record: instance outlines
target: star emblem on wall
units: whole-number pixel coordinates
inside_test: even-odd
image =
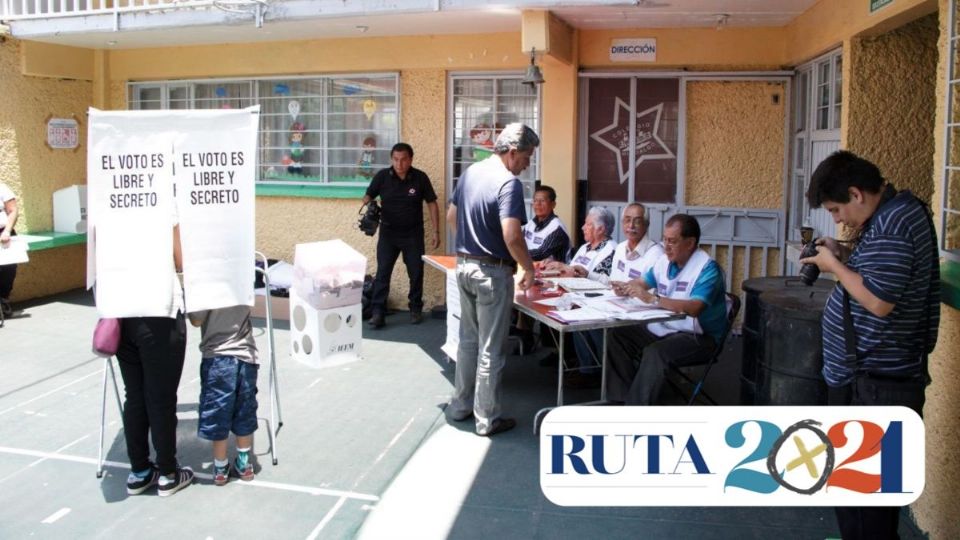
[[[629,144],[630,114],[631,108],[618,96],[615,100],[613,118],[610,124],[591,134],[590,138],[594,140],[617,155],[617,166],[621,185],[630,177],[627,167],[629,160],[628,150]],[[664,104],[662,102],[641,112],[636,115],[636,137],[634,149],[635,161],[637,166],[644,161],[649,160],[675,158],[675,155],[658,136],[659,126]],[[621,116],[621,108],[625,112]]]

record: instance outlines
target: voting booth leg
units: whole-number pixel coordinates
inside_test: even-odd
[[[104,359],[104,366],[102,382],[102,398],[101,417],[96,477],[99,479],[103,477],[103,470],[104,458],[103,453],[105,425],[106,406],[108,385],[108,374],[112,382],[119,410],[122,417],[123,407],[119,392],[114,369],[111,361],[113,357],[108,357]]]
[[[270,401],[270,417],[267,421],[268,435],[271,452],[271,460],[273,465],[278,465],[277,448],[277,437],[283,424],[282,415],[280,408],[279,383],[275,357],[275,342],[274,338],[272,310],[270,299],[270,284],[268,271],[268,264],[266,256],[260,252],[256,252],[255,256],[263,262],[263,268],[256,267],[256,271],[263,275],[266,296],[265,307],[267,339],[267,354],[269,361],[268,373]]]

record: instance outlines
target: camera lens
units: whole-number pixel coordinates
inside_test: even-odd
[[[801,281],[808,286],[813,286],[820,274],[820,270],[818,266],[810,263],[802,264],[799,274]],[[805,245],[800,257],[801,259],[814,256],[817,254],[816,243],[813,241]]]

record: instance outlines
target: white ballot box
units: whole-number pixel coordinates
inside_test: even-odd
[[[363,279],[366,268],[366,258],[341,240],[295,245],[293,285],[290,289],[291,353],[295,359],[313,367],[323,367],[345,363],[359,358],[362,339],[361,306]]]
[[[87,194],[85,185],[73,185],[53,193],[54,232],[83,233],[87,231],[87,210]]]

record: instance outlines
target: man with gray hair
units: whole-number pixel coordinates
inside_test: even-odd
[[[474,416],[476,434],[489,437],[516,427],[515,419],[502,417],[500,407],[500,382],[506,358],[505,350],[514,293],[514,274],[519,264],[523,272],[518,284],[522,291],[533,285],[534,269],[521,228],[526,221],[522,186],[517,176],[528,167],[533,153],[539,145],[539,138],[533,130],[521,123],[511,123],[502,130],[494,145],[494,155],[469,167],[461,177],[451,199],[447,217],[448,224],[456,230],[457,278],[461,308],[460,339],[457,357],[454,393],[446,411],[448,418],[454,421],[464,421]]]
[[[604,283],[628,282],[644,275],[664,253],[663,247],[649,238],[649,215],[646,209],[641,203],[634,202],[628,204],[623,210],[621,218],[621,230],[626,239],[615,247],[609,276],[598,273],[595,279]],[[601,330],[593,330],[574,334],[573,341],[580,365],[580,371],[572,374],[565,379],[565,386],[572,388],[592,388],[600,385],[600,370],[595,360],[602,357],[603,334]]]
[[[569,265],[561,262],[552,262],[545,265],[544,270],[559,272],[562,277],[584,277],[596,280],[609,276],[611,270],[614,251],[616,246],[611,239],[615,223],[614,215],[605,207],[595,206],[589,210],[583,225],[581,229],[584,235],[585,243],[581,246],[573,257]]]

